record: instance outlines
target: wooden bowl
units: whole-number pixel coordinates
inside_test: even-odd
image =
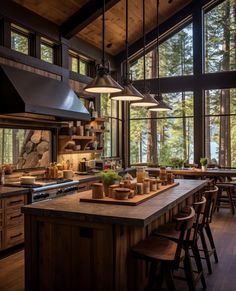
[[[115,199],[120,200],[127,200],[130,193],[130,189],[124,188],[116,188],[115,191]]]

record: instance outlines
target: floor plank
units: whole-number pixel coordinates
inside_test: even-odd
[[[236,291],[236,277],[236,215],[232,216],[229,210],[224,209],[214,215],[214,220],[211,225],[219,259],[219,264],[212,263],[213,274],[208,276],[205,262],[203,262],[207,285],[207,291]],[[0,260],[0,291],[24,291],[24,251],[21,250]],[[187,286],[185,282],[176,282],[178,291],[183,291],[188,290]],[[202,290],[200,282],[197,287],[197,291]]]

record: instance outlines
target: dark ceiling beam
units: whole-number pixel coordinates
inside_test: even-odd
[[[102,11],[103,1],[93,0],[91,0],[87,3],[80,9],[76,12],[69,18],[60,26],[60,31],[62,36],[69,39],[75,35],[90,23],[101,15],[102,15]],[[106,6],[106,11],[108,10],[121,0],[105,0]]]
[[[186,6],[167,20],[160,24],[159,28],[159,32],[160,36],[170,31],[170,34],[167,36],[169,37],[174,28],[190,16],[191,16],[195,5],[199,5],[202,7],[208,4],[208,5],[214,3],[219,3],[223,1],[221,0],[211,0],[213,1],[205,0],[192,0],[192,2]],[[141,51],[143,50],[143,37],[142,37],[129,46],[129,57],[137,55]],[[146,44],[148,47],[148,45],[156,40],[157,33],[157,29],[155,26],[155,28],[146,34]],[[125,60],[126,54],[125,50],[115,55],[115,59],[117,63],[121,63]],[[176,33],[176,31],[173,32]],[[161,40],[164,41],[164,39]]]

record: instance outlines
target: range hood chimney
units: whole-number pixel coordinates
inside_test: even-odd
[[[3,65],[0,65],[0,113],[3,114],[28,113],[39,114],[53,116],[60,120],[82,120],[89,121],[90,117],[89,113],[76,94],[66,83],[48,78],[26,71]]]

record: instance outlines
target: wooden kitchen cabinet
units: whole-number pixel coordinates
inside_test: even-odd
[[[21,207],[26,204],[27,198],[25,194],[16,195],[0,199],[0,250],[6,249],[14,246],[23,242],[24,240],[24,216],[21,212]]]

